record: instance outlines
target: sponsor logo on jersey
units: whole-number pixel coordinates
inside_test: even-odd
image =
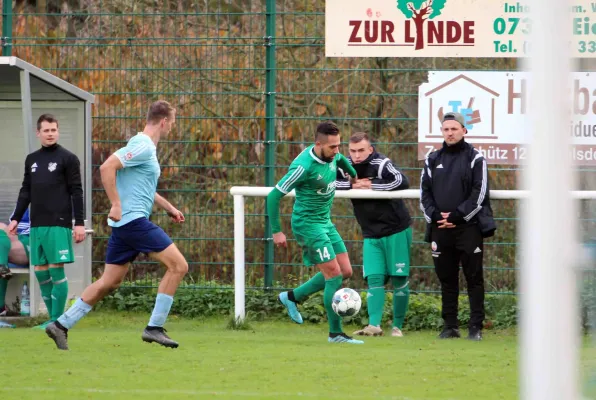
[[[332,194],[335,192],[336,182],[337,181],[332,181],[334,182],[329,183],[326,188],[322,188],[317,191],[317,194],[327,196]]]

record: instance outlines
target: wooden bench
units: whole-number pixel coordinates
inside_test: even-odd
[[[29,265],[19,265],[8,262],[8,266],[12,274],[29,274]]]

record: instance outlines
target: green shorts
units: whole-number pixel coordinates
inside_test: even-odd
[[[22,244],[24,248],[28,259],[30,258],[30,244],[29,235],[17,235],[18,239]]]
[[[301,247],[303,252],[303,261],[306,266],[311,266],[324,263],[335,259],[337,254],[345,253],[347,250],[342,238],[337,231],[336,227],[330,222],[327,224],[319,224],[297,223],[292,222],[292,227],[293,233],[298,243]]]
[[[406,229],[393,235],[377,239],[369,238],[364,238],[363,255],[363,274],[365,279],[371,275],[398,276],[409,276],[411,247],[412,241],[412,227]]]
[[[52,227],[32,227],[30,230],[30,265],[37,266],[52,264],[74,263],[74,258],[72,229],[54,226]]]

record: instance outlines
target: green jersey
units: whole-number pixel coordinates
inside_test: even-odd
[[[292,222],[307,223],[327,223],[330,219],[330,212],[335,192],[338,167],[352,176],[356,177],[356,172],[347,159],[342,154],[337,154],[331,162],[326,162],[320,159],[314,152],[314,145],[311,145],[295,158],[291,164],[286,175],[277,183],[276,188],[281,192],[286,194],[295,189],[296,196],[292,216]]]

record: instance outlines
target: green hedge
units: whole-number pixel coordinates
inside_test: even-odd
[[[190,318],[220,316],[228,317],[233,314],[234,302],[234,291],[227,289],[184,289],[177,292],[171,311],[172,314]],[[442,326],[440,297],[435,295],[421,294],[412,294],[404,328],[406,330],[439,330]],[[116,292],[107,297],[94,308],[98,310],[112,310],[151,313],[154,304],[156,289],[122,287]],[[283,320],[288,318],[283,307],[277,300],[277,292],[269,292],[253,290],[246,293],[246,309],[248,319],[255,321],[268,320]],[[516,325],[517,311],[516,296],[486,295],[486,315],[485,328],[509,328]],[[322,301],[322,293],[317,293],[299,306],[304,320],[310,323],[326,323],[326,316]],[[361,293],[363,302],[361,310],[357,316],[345,319],[344,322],[362,326],[368,324],[368,317],[366,309],[366,291]],[[461,325],[467,324],[470,314],[467,296],[460,296],[459,321]],[[383,318],[383,325],[391,322],[392,314],[391,293],[387,293]]]

